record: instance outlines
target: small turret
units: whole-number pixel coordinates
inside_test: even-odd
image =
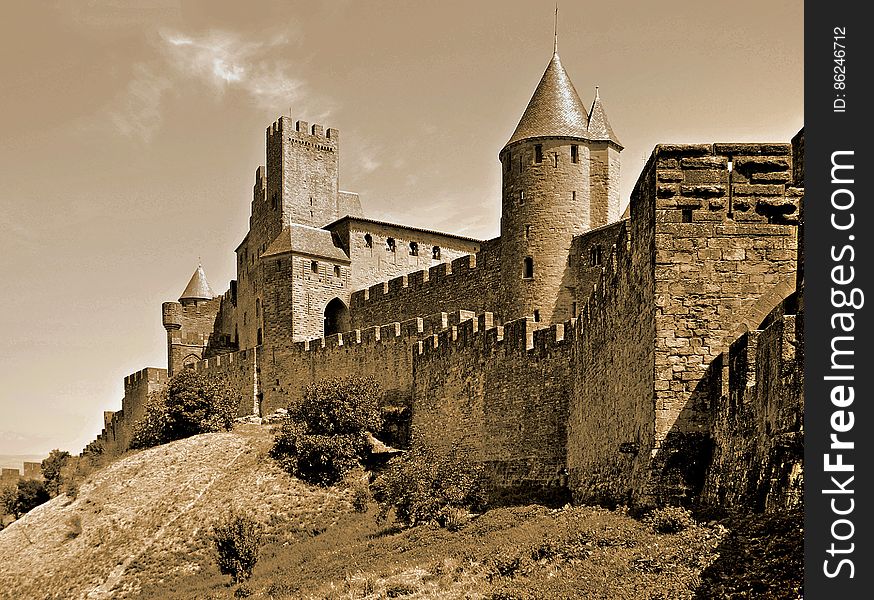
[[[211,300],[215,295],[210,286],[206,278],[202,265],[199,264],[178,301],[184,305],[194,302],[205,300]]]

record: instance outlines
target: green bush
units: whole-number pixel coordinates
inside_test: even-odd
[[[680,532],[694,526],[695,522],[692,517],[690,511],[684,508],[671,506],[655,509],[645,519],[651,526],[656,533],[671,534]]]
[[[442,526],[456,526],[459,519],[458,514],[450,509],[481,510],[485,504],[485,481],[482,467],[471,464],[461,457],[435,454],[425,449],[415,449],[391,460],[383,474],[374,482],[373,491],[380,508],[379,517],[383,520],[393,509],[397,521],[408,527],[437,520]]]
[[[373,378],[357,378],[330,379],[304,388],[303,399],[298,405],[289,408],[289,419],[276,435],[271,455],[288,472],[307,482],[325,486],[336,484],[351,470],[361,465],[369,449],[367,433],[379,430],[382,424],[380,408],[381,388]]]
[[[217,563],[222,574],[231,575],[235,583],[240,583],[249,579],[257,562],[263,534],[263,530],[259,523],[250,517],[240,513],[231,511],[219,521],[213,525],[213,540],[217,554]]]
[[[165,390],[151,394],[145,408],[145,415],[134,427],[131,444],[131,448],[145,448],[204,433],[231,429],[241,400],[239,392],[224,378],[204,375],[190,369],[186,369],[173,377]]]

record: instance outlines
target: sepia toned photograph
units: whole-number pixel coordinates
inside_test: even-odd
[[[614,600],[802,599],[804,595],[804,12],[799,1],[538,2],[296,1],[111,0],[3,4],[0,82],[3,347],[0,367],[0,599],[345,599]]]

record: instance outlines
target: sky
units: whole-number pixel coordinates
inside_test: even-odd
[[[340,130],[340,188],[360,193],[367,217],[486,239],[498,235],[500,210],[500,150],[512,133],[552,54],[554,3],[523,0],[209,2],[168,0],[20,3],[5,4],[0,33],[0,325],[0,454],[45,454],[54,447],[77,453],[102,430],[103,410],[120,410],[124,377],[146,366],[166,367],[166,334],[161,324],[161,302],[177,299],[200,260],[215,292],[224,292],[234,275],[234,249],[246,234],[255,169],[264,162],[265,130],[281,113]],[[585,105],[591,105],[596,84],[614,130],[623,144],[621,194],[625,204],[642,167],[656,143],[789,140],[803,125],[803,14],[800,0],[733,0],[730,4],[690,0],[587,2],[559,1],[558,40],[562,62]]]

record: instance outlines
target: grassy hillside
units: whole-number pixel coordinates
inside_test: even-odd
[[[233,433],[204,435],[135,454],[96,473],[73,502],[61,496],[38,508],[0,534],[0,598],[61,598],[230,599],[235,597],[299,599],[465,598],[491,600],[529,600],[574,598],[655,600],[727,598],[798,598],[801,579],[801,514],[762,516],[694,526],[674,534],[656,533],[650,524],[618,511],[589,507],[554,509],[537,506],[492,509],[455,532],[427,526],[401,531],[376,522],[374,506],[367,515],[352,512],[347,491],[308,487],[277,470],[265,456],[271,440],[266,428],[247,426]],[[206,532],[210,522],[228,506],[247,508],[266,525],[267,537],[253,577],[241,590],[218,572]]]

